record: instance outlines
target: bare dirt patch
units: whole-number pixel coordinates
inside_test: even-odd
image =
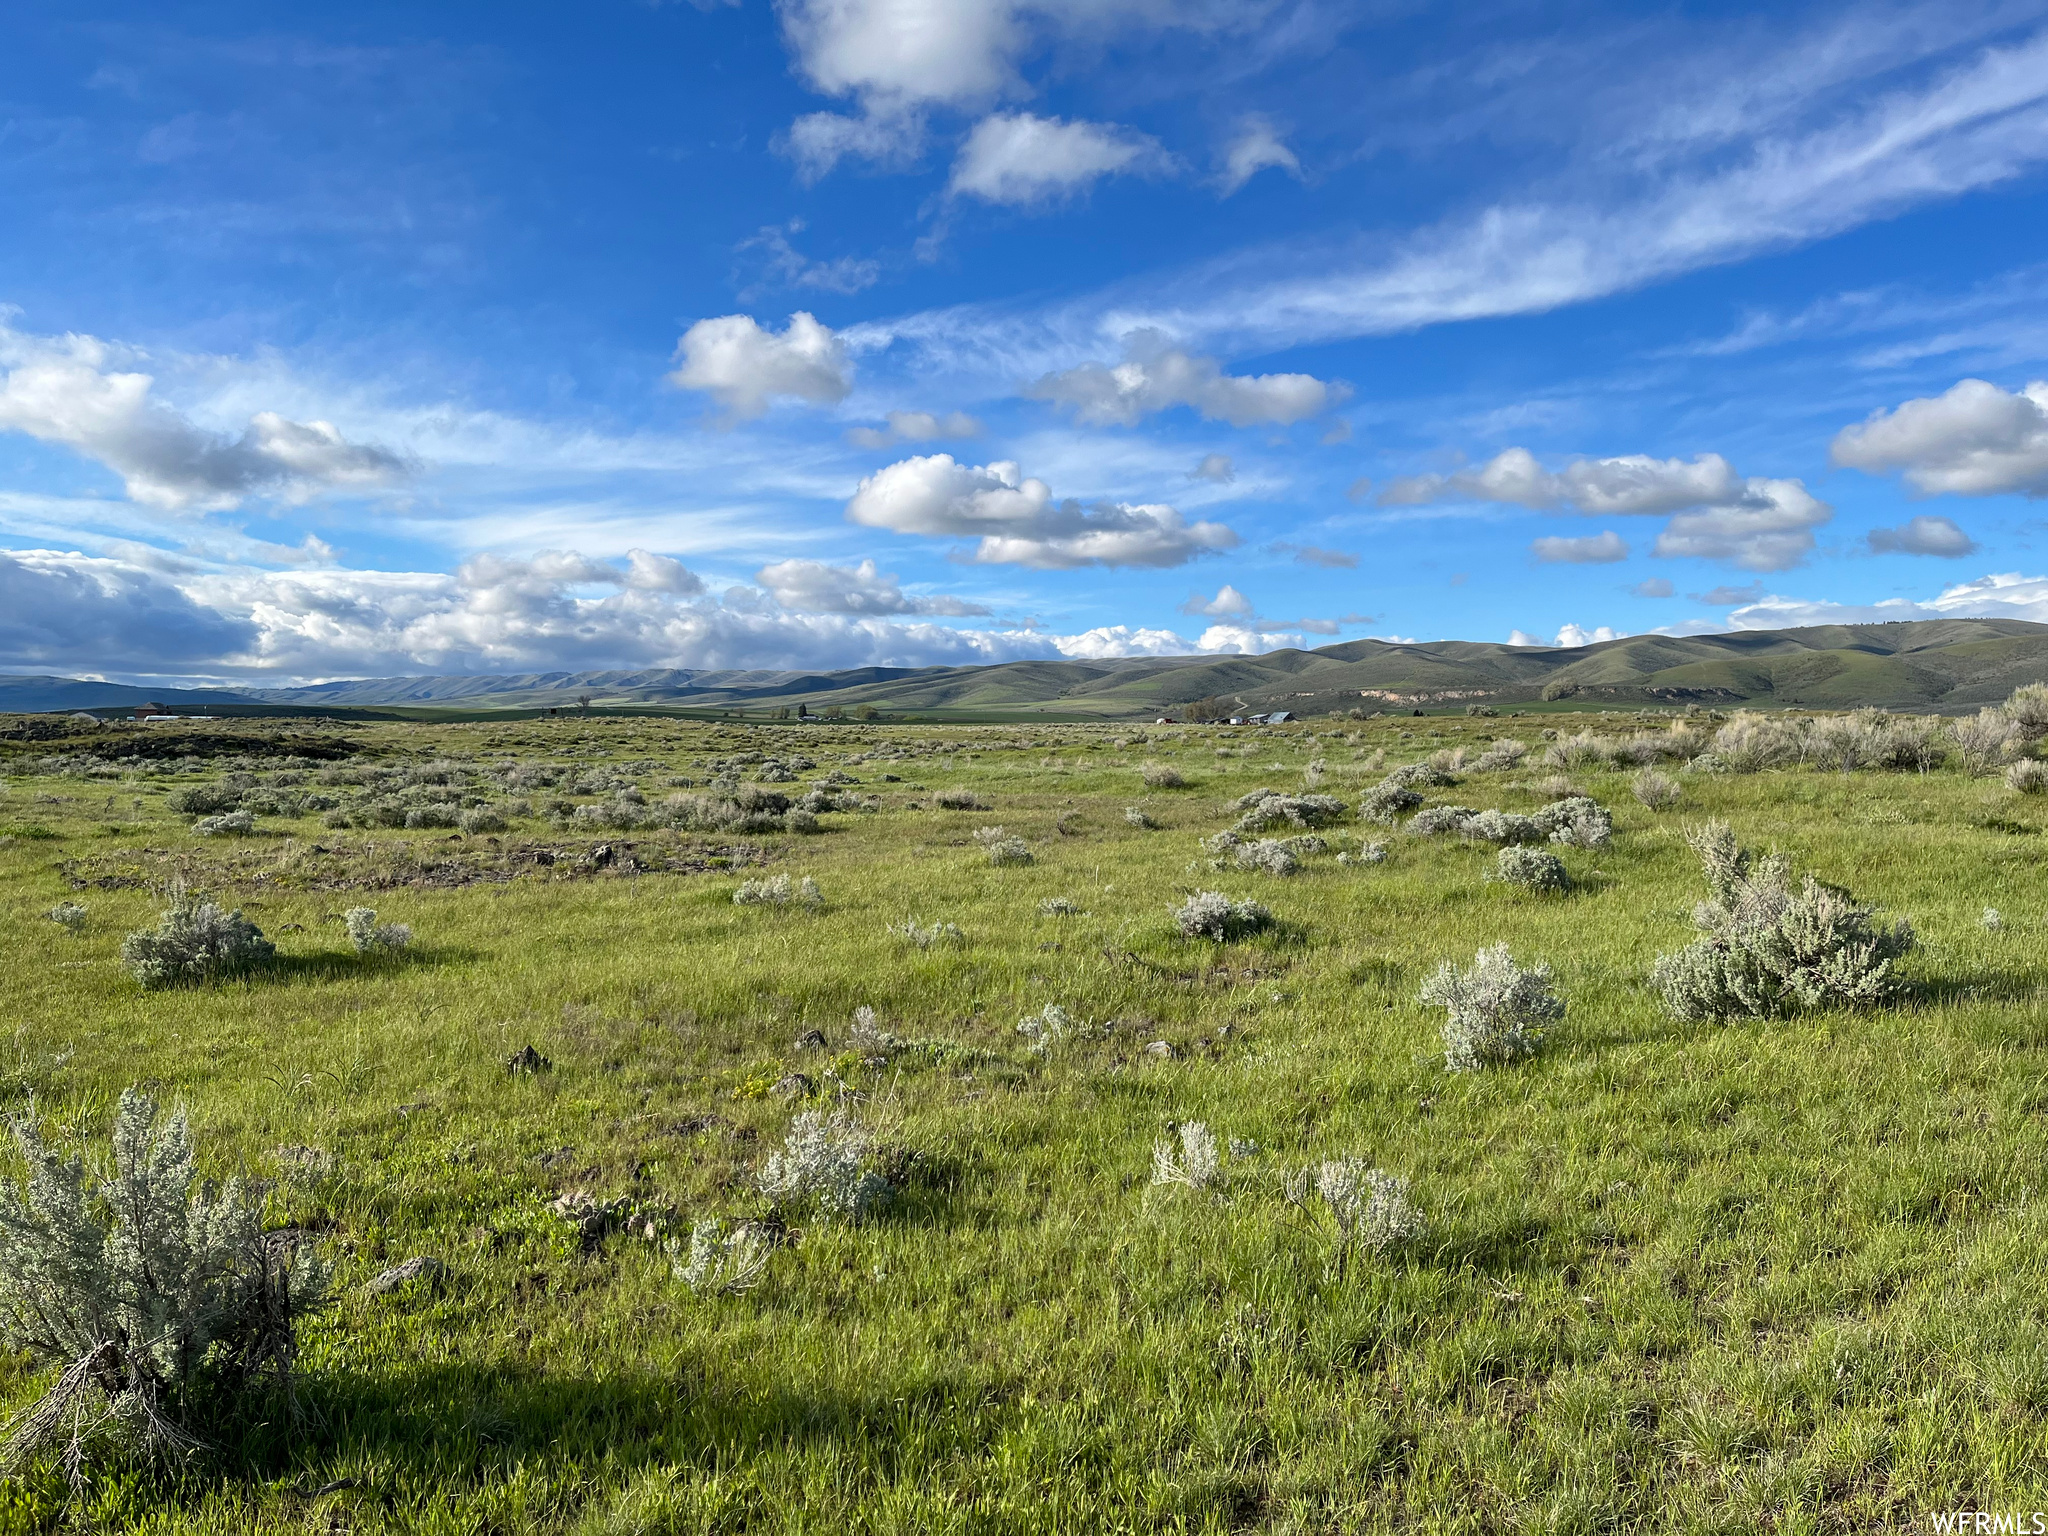
[[[108,852],[60,861],[55,868],[76,890],[154,889],[177,879],[206,889],[224,891],[369,891],[411,888],[457,888],[518,880],[569,881],[628,879],[650,874],[691,875],[758,866],[770,862],[770,851],[757,844],[689,839],[559,842],[453,839],[443,842],[414,842],[347,837],[318,842],[288,841],[281,846],[252,843],[222,850],[144,848]]]

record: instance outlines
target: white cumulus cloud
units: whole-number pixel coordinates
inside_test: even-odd
[[[1382,505],[1417,505],[1461,499],[1514,504],[1537,510],[1567,509],[1598,516],[1631,515],[1670,517],[1653,548],[1657,555],[1724,560],[1750,570],[1777,571],[1798,564],[1814,548],[1814,530],[1832,518],[1832,508],[1811,495],[1799,479],[1742,478],[1722,455],[1702,453],[1690,462],[1637,455],[1577,460],[1556,471],[1546,469],[1527,449],[1511,447],[1481,466],[1454,473],[1410,477],[1392,482],[1377,498]]]
[[[1250,617],[1255,611],[1253,603],[1234,586],[1225,583],[1213,598],[1205,598],[1196,592],[1180,605],[1179,611],[1189,615],[1219,618],[1228,617]]]
[[[677,368],[667,376],[675,387],[710,393],[733,419],[760,417],[773,399],[796,398],[815,404],[835,404],[851,391],[852,362],[842,341],[808,312],[797,311],[781,334],[764,329],[750,315],[731,315],[698,321],[682,336],[676,351]]]
[[[973,416],[956,411],[940,416],[929,412],[896,410],[887,413],[885,428],[856,427],[848,431],[847,438],[854,446],[869,449],[880,449],[904,442],[923,442],[947,439],[971,438],[980,434],[983,425]]]
[[[2048,381],[2036,381],[2013,393],[1982,379],[1964,379],[1940,396],[1910,400],[1889,411],[1879,410],[1863,423],[1843,429],[1831,445],[1834,463],[1876,474],[1902,471],[1907,481],[1925,493],[1976,496],[2017,493],[2033,497],[2048,495]]]
[[[1027,397],[1071,408],[1082,423],[1133,426],[1147,415],[1186,405],[1205,417],[1238,426],[1287,425],[1315,415],[1340,402],[1349,390],[1305,374],[1228,375],[1215,358],[1195,356],[1173,345],[1164,333],[1148,329],[1125,338],[1126,360],[1112,366],[1092,363],[1044,376],[1024,391]]]
[[[1099,503],[1087,508],[1072,500],[1055,503],[1046,482],[1024,476],[1014,461],[971,467],[943,453],[898,461],[862,481],[845,511],[852,522],[900,533],[978,539],[974,560],[983,563],[1013,563],[1042,568],[1074,568],[1088,565],[1170,567],[1238,544],[1237,535],[1225,525],[1204,521],[1188,524],[1172,506]]]
[[[1631,552],[1628,545],[1617,533],[1604,531],[1597,535],[1585,537],[1542,537],[1532,541],[1531,550],[1537,560],[1544,563],[1612,563],[1625,560]]]
[[[1172,656],[1192,654],[1196,647],[1174,631],[1117,625],[1098,627],[1073,636],[1055,637],[1054,644],[1061,655],[1078,660],[1095,660],[1139,656]]]
[[[1872,553],[1895,553],[1942,558],[1962,558],[1977,552],[1979,545],[1952,520],[1943,516],[1919,515],[1897,527],[1872,529],[1867,536]]]
[[[830,173],[844,158],[864,159],[886,166],[902,166],[914,160],[924,147],[925,125],[921,114],[897,109],[887,109],[856,115],[820,111],[799,116],[775,141],[775,148],[796,162],[799,180],[810,185]]]
[[[1568,622],[1562,626],[1554,640],[1548,641],[1519,629],[1513,629],[1507,642],[1510,646],[1573,649],[1623,638],[1623,633],[1609,626],[1599,626],[1590,630],[1576,623]]]
[[[872,558],[851,567],[839,567],[812,560],[790,559],[765,566],[755,578],[783,608],[796,612],[865,615],[923,615],[986,616],[989,609],[954,596],[920,596],[903,593],[896,576],[879,572]]]
[[[996,113],[981,120],[968,135],[954,163],[948,190],[956,195],[969,195],[997,205],[1026,206],[1053,202],[1088,187],[1105,176],[1158,169],[1168,162],[1154,139],[1118,125],[1040,117],[1029,113]]]
[[[1822,599],[1805,599],[1773,594],[1731,612],[1728,620],[1739,629],[1764,629],[1831,624],[1864,624],[1965,617],[2011,619],[2048,624],[2048,577],[2009,572],[1992,574],[1948,586],[1926,601],[1897,597],[1867,604],[1851,604]]]
[[[35,337],[0,327],[0,427],[70,448],[113,469],[134,501],[168,511],[220,510],[265,492],[297,501],[325,489],[361,489],[388,485],[403,477],[411,467],[403,455],[380,446],[351,442],[328,421],[294,421],[272,411],[257,411],[238,437],[212,433],[153,395],[154,376],[117,362],[118,348],[92,336]]]

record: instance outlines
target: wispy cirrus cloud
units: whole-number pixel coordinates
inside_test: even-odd
[[[1663,131],[1641,136],[1627,150],[1593,149],[1544,182],[1394,239],[1249,248],[1204,264],[1043,306],[958,306],[857,326],[863,346],[903,345],[923,367],[1015,377],[1067,369],[1130,333],[1153,328],[1184,346],[1241,354],[1493,317],[1537,313],[1623,292],[1688,272],[1818,240],[1915,206],[2006,182],[2048,163],[2048,32],[1963,55],[1930,47],[1861,58],[1857,73],[1838,70],[1839,34],[1815,36],[1773,63],[1789,83],[1810,63],[1822,79],[1773,109],[1703,84],[1691,109],[1673,106]]]

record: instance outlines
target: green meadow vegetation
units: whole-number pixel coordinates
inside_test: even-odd
[[[0,1528],[239,1532],[1853,1531],[1914,1528],[1950,1508],[2036,1508],[2048,1487],[2048,786],[2039,695],[1965,720],[1644,713],[1323,717],[1280,727],[776,725],[613,719],[424,725],[241,720],[0,733],[0,893],[8,925],[0,1093],[27,1138],[0,1153],[7,1181],[82,1156],[123,1203],[109,1142],[186,1115],[209,1245],[164,1227],[150,1252],[219,1253],[206,1353],[96,1386],[133,1337],[70,1379],[66,1359],[24,1345],[24,1298],[96,1283],[74,1243],[68,1280],[28,1265],[53,1228],[16,1200],[0,1211],[0,1411],[15,1417],[68,1392],[0,1488]],[[182,1163],[163,1139],[151,1199],[184,1199]],[[87,1192],[66,1231],[110,1219]]]

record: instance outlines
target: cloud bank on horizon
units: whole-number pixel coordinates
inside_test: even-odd
[[[0,265],[0,670],[275,684],[417,671],[860,666],[1267,650],[1372,634],[1576,646],[1633,634],[1978,615],[2048,622],[2048,338],[2035,233],[2048,215],[2048,0],[1807,4],[1650,16],[1620,5],[1417,21],[1306,0],[795,0],[777,7],[624,7],[578,15],[573,39],[522,15],[406,15],[317,3],[259,31],[202,10],[91,0],[62,20],[24,20],[0,70],[11,117],[0,160],[15,231]]]

